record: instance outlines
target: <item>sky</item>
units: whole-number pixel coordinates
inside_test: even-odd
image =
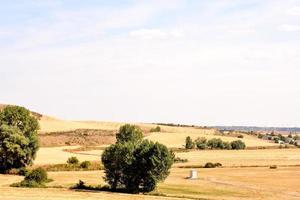
[[[300,0],[167,0],[38,0],[0,0],[0,103],[21,105],[38,112],[64,119],[139,122],[157,122],[208,125],[300,126]]]

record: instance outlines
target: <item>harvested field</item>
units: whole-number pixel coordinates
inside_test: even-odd
[[[300,198],[300,167],[284,167],[273,170],[266,167],[259,167],[257,168],[225,168],[203,169],[198,169],[199,179],[195,180],[185,179],[189,174],[189,169],[172,168],[170,175],[164,183],[160,183],[157,189],[153,194],[157,193],[170,196],[170,198],[156,196],[132,195],[114,193],[100,192],[78,192],[66,189],[77,183],[80,178],[89,185],[95,185],[104,184],[103,178],[103,171],[75,172],[50,172],[49,177],[55,180],[47,185],[50,187],[62,187],[60,188],[36,189],[10,188],[8,184],[21,180],[19,176],[0,175],[0,199],[8,200],[13,199],[53,199],[57,200],[68,199],[149,199],[177,199],[174,197],[186,197],[183,199],[188,199],[239,200],[237,199],[250,200],[262,199],[271,200],[283,199],[290,200],[295,200]],[[281,181],[273,181],[275,176]]]
[[[181,166],[184,165],[203,165],[207,162],[219,162],[223,164],[223,166],[244,166],[279,165],[295,165],[300,164],[300,148],[294,148],[292,149],[272,149],[250,150],[215,150],[195,151],[176,153],[176,157],[177,156],[184,159],[188,159],[188,163],[180,164],[176,164]]]

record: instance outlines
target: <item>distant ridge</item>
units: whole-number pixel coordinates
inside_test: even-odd
[[[284,132],[300,132],[300,127],[268,127],[250,126],[214,126],[211,128],[214,128],[220,130],[228,130],[245,131],[267,131]]]

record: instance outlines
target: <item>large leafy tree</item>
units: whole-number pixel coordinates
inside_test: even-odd
[[[16,106],[6,106],[0,113],[0,172],[3,173],[13,168],[18,168],[26,166],[31,164],[35,158],[38,148],[38,144],[37,131],[39,127],[38,121],[31,115],[30,111],[22,107]]]
[[[155,189],[157,183],[164,180],[169,175],[169,171],[174,161],[174,156],[173,152],[169,151],[167,147],[161,144],[151,142],[147,140],[142,140],[139,133],[139,137],[131,137],[136,134],[131,132],[138,130],[135,128],[130,128],[131,131],[126,131],[122,132],[123,136],[120,138],[130,138],[118,142],[105,149],[104,153],[102,155],[102,162],[105,168],[105,178],[112,190],[116,190],[120,189],[130,193],[149,192]],[[126,126],[128,129],[128,124],[120,128],[122,131]]]

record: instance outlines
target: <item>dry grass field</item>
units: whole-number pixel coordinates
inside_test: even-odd
[[[144,195],[131,195],[102,192],[78,192],[67,189],[76,183],[80,179],[92,185],[104,184],[103,178],[103,171],[75,172],[50,172],[48,176],[55,180],[48,184],[50,188],[44,189],[32,189],[12,188],[7,185],[19,181],[21,178],[17,176],[0,175],[0,200],[13,199],[53,199],[57,200],[74,199],[141,199],[190,199],[239,200],[237,199],[252,200],[260,199],[273,200],[281,199],[292,200],[300,199],[300,167],[283,167],[273,170],[266,167],[259,167],[257,168],[225,168],[203,169],[198,169],[199,179],[195,180],[186,179],[189,173],[189,169],[172,168],[170,175],[164,183],[160,183],[155,193],[166,195],[170,198]],[[281,181],[274,181],[275,178]],[[59,188],[51,188],[52,187],[61,187]]]

